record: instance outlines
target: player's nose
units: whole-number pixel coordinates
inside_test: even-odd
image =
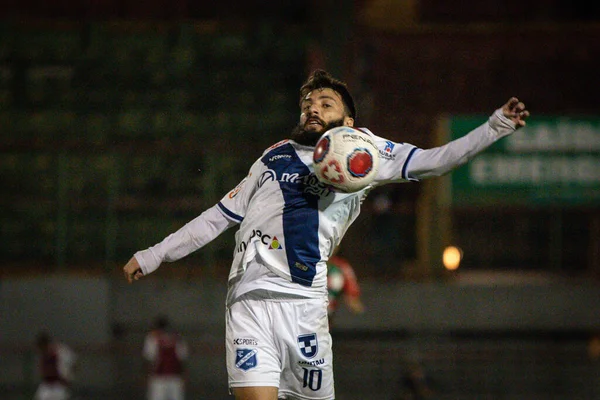
[[[319,115],[319,111],[320,111],[317,105],[313,104],[314,105],[311,105],[307,113],[309,117],[311,116],[315,116]]]

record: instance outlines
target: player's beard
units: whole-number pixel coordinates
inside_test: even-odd
[[[303,125],[299,124],[294,128],[291,134],[291,139],[300,144],[310,146],[315,146],[319,138],[327,131],[335,127],[342,126],[344,122],[343,118],[338,120],[332,121],[324,125],[323,129],[318,131],[309,131],[305,130]]]

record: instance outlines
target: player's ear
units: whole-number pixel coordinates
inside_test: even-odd
[[[354,119],[351,117],[345,117],[344,124],[346,126],[353,127],[354,125]]]

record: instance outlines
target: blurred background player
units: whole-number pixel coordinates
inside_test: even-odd
[[[330,325],[332,324],[334,316],[340,305],[340,297],[352,313],[357,314],[364,312],[364,305],[361,299],[361,293],[359,284],[354,271],[349,261],[344,257],[339,254],[339,245],[334,251],[327,263],[328,272],[327,273],[327,282],[329,303],[328,306],[328,316]]]
[[[38,363],[41,380],[34,397],[35,400],[64,400],[69,399],[71,395],[69,387],[73,379],[75,362],[77,357],[73,350],[65,344],[52,339],[50,335],[46,332],[40,332],[37,337],[36,342],[39,358]]]
[[[183,400],[185,397],[185,381],[184,377],[185,369],[185,362],[188,357],[189,350],[186,342],[179,334],[169,331],[169,320],[164,316],[159,316],[155,321],[153,329],[145,338],[143,349],[143,357],[147,364],[148,372],[148,400]]]

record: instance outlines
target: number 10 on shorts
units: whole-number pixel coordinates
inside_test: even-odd
[[[322,381],[322,369],[309,369],[303,367],[303,387],[307,387],[314,391],[318,391],[321,387]]]

